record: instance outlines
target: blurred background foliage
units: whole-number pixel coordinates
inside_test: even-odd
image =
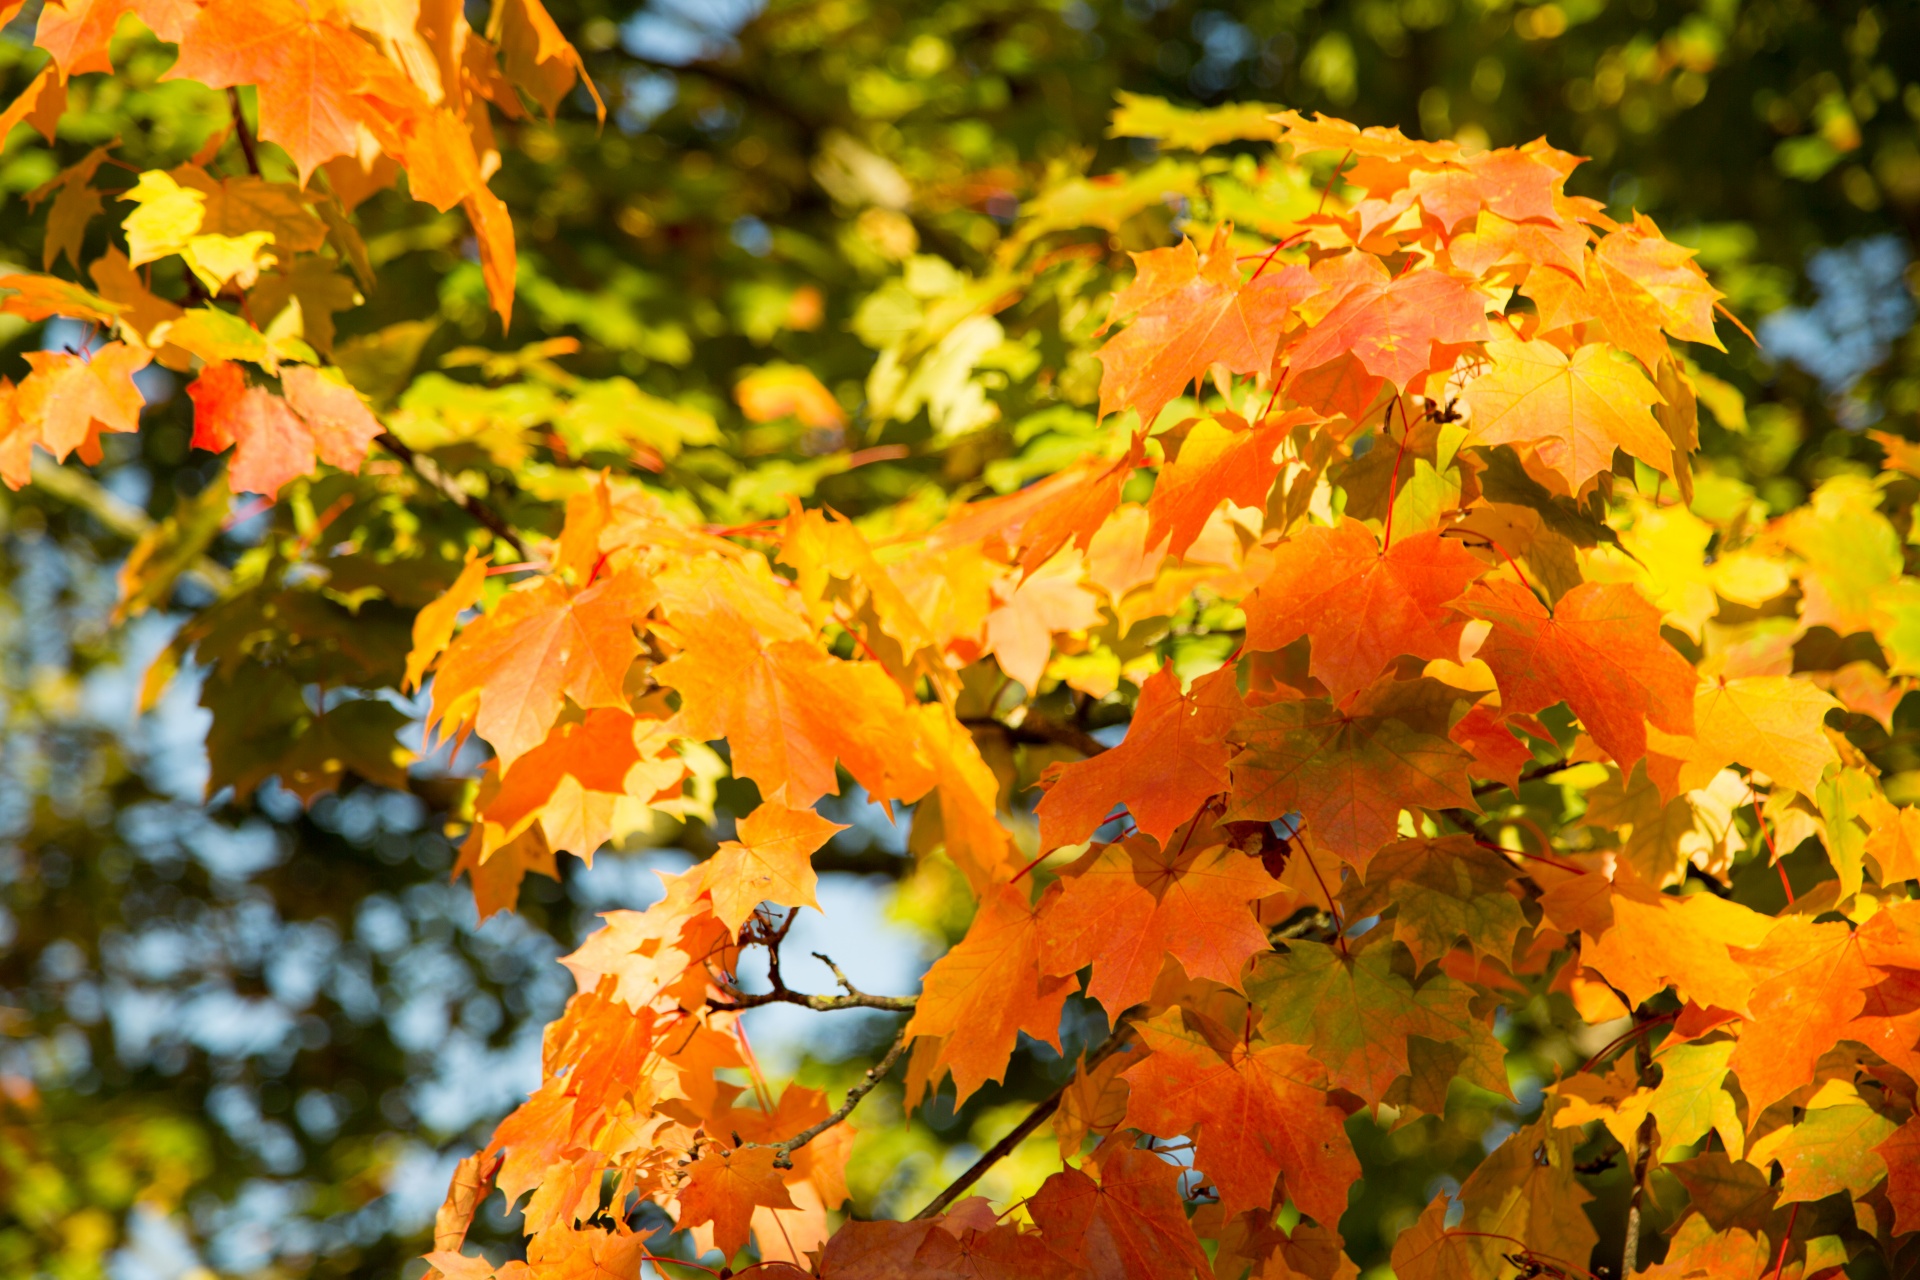
[[[378,287],[337,315],[336,357],[415,434],[573,414],[569,440],[592,440],[596,415],[650,421],[670,486],[722,522],[776,515],[792,492],[856,513],[921,492],[1007,490],[1091,446],[1096,369],[1082,355],[1126,250],[1168,242],[1197,214],[1231,214],[1235,182],[1279,204],[1314,197],[1225,159],[1202,201],[1182,158],[1107,132],[1119,91],[1201,105],[1256,99],[1488,146],[1545,137],[1589,157],[1569,188],[1651,217],[1702,260],[1761,341],[1702,362],[1734,389],[1702,424],[1711,493],[1784,511],[1830,476],[1878,469],[1870,428],[1920,437],[1914,246],[1920,235],[1920,7],[1831,0],[1357,0],[1353,3],[1034,0],[560,0],[552,6],[613,108],[603,130],[585,101],[506,126],[497,190],[516,213],[522,270],[512,332],[493,321],[462,222],[388,194],[359,210]],[[240,764],[209,756],[193,673],[136,715],[141,674],[180,616],[110,623],[127,534],[204,491],[218,464],[189,450],[184,400],[158,373],[145,431],[111,438],[99,492],[31,488],[0,500],[0,1268],[9,1276],[392,1275],[420,1250],[448,1168],[536,1078],[539,1031],[570,989],[553,957],[575,945],[599,910],[649,898],[650,868],[705,855],[742,805],[724,784],[712,822],[663,823],[586,872],[529,881],[518,913],[478,925],[443,829],[461,794],[445,767],[416,766],[403,791],[351,780],[308,810],[280,786],[227,788]],[[55,153],[17,130],[0,156],[0,260],[37,268],[42,218],[28,194],[89,148],[117,137],[140,166],[180,163],[225,121],[222,101],[190,85],[158,83],[172,51],[131,36],[117,77],[81,76]],[[1357,1135],[1368,1178],[1342,1228],[1363,1266],[1537,1100],[1539,1083],[1598,1047],[1547,1041],[1524,1005],[1503,1022],[1521,1107],[1463,1093],[1444,1119]],[[863,821],[824,856],[836,944],[866,949],[867,987],[910,984],[923,957],[965,931],[943,862],[914,863],[900,834]],[[877,1098],[853,1176],[862,1212],[910,1212],[1065,1074],[1062,1062],[1026,1053],[1003,1088],[905,1125]],[[833,1085],[882,1026],[836,1024],[815,1035],[770,1025],[770,1052],[809,1084]],[[756,425],[734,403],[743,372],[811,368],[838,402]],[[208,549],[224,565],[313,519],[298,499],[273,516],[237,511]],[[1021,305],[981,324],[943,321],[943,301],[1037,279]],[[8,99],[34,71],[31,3],[0,40]],[[0,365],[75,336],[4,320]],[[848,450],[930,437],[948,446],[910,463]],[[455,566],[416,560],[405,605],[430,597]],[[500,501],[538,489],[538,460],[496,476]],[[1066,254],[1034,229],[1103,229]],[[1016,1157],[984,1189],[1004,1196],[1024,1179]],[[1120,170],[1144,177],[1102,186],[1072,180]]]

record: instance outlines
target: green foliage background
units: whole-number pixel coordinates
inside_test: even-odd
[[[1033,264],[1015,218],[1039,190],[1075,176],[1193,162],[1106,132],[1119,90],[1199,104],[1254,99],[1498,146],[1540,136],[1590,157],[1569,188],[1650,215],[1700,257],[1748,324],[1799,308],[1835,341],[1779,361],[1741,341],[1705,366],[1745,394],[1746,415],[1704,424],[1706,469],[1784,511],[1824,478],[1879,462],[1863,426],[1920,436],[1920,336],[1912,329],[1913,245],[1920,236],[1920,8],[1843,2],[1362,0],[1349,4],[927,0],[613,4],[553,4],[614,110],[603,130],[584,103],[508,127],[496,189],[515,211],[523,257],[513,331],[491,319],[463,224],[389,193],[362,209],[376,288],[338,319],[337,358],[427,432],[465,412],[562,414],[591,442],[596,410],[630,413],[639,393],[683,406],[658,426],[665,486],[727,523],[776,515],[795,491],[855,513],[938,480],[952,492],[1008,489],[1089,440],[1095,370],[1073,357],[1121,260],[1057,264],[969,363],[889,401],[875,359],[924,367],[916,341],[937,299]],[[200,695],[286,705],[265,741],[210,742],[216,796],[199,803],[199,726],[189,687],[144,721],[127,711],[166,619],[116,631],[107,621],[126,535],[92,505],[37,487],[0,499],[0,1075],[0,1271],[78,1279],[145,1256],[153,1274],[390,1275],[418,1252],[445,1174],[424,1142],[463,1152],[514,1099],[484,1083],[505,1076],[569,988],[552,958],[578,941],[612,880],[529,881],[521,917],[476,929],[441,826],[459,801],[455,783],[417,772],[398,792],[354,781],[308,810],[257,776],[308,728],[298,689],[375,647],[280,654],[284,685],[267,686],[244,642]],[[37,267],[41,219],[23,198],[64,164],[115,136],[141,167],[180,163],[226,120],[223,101],[191,85],[157,83],[170,50],[133,44],[117,77],[82,76],[55,155],[22,129],[0,153],[0,260]],[[1445,1120],[1358,1135],[1368,1180],[1342,1227],[1357,1258],[1380,1264],[1394,1233],[1517,1118],[1489,1097],[1459,1097]],[[1025,1054],[1003,1089],[872,1138],[855,1178],[863,1212],[909,1211],[1062,1075],[1060,1063]],[[153,408],[139,437],[112,437],[103,483],[153,520],[188,511],[218,464],[188,451],[187,408],[178,396]],[[352,511],[347,520],[403,530],[353,627],[397,626],[453,574],[434,521],[462,533],[458,513]],[[742,419],[730,394],[743,369],[784,361],[814,369],[853,417],[847,440]],[[895,914],[949,940],[965,929],[937,876],[883,845],[840,845],[826,865],[899,882]],[[256,571],[336,496],[318,484],[265,521],[243,521],[210,544],[216,560]],[[473,457],[499,504],[530,528],[554,521],[555,478]],[[1808,255],[1878,237],[1893,268],[1872,284],[1817,289]],[[1582,1049],[1540,1039],[1522,1008],[1507,1026],[1518,1083],[1536,1086]],[[1166,243],[1195,209],[1148,199],[1111,226],[1114,249]],[[0,72],[10,99],[36,70],[31,5],[0,40]],[[841,446],[935,439],[949,447],[846,472],[831,460]],[[0,364],[17,377],[23,352],[62,338],[5,319]],[[715,835],[700,821],[657,832],[658,842],[702,857]],[[835,1081],[844,1042],[802,1069],[810,1084]],[[170,1215],[197,1252],[173,1256],[152,1223]],[[1905,730],[1887,745],[1896,767],[1920,764]],[[449,1061],[447,1029],[487,1051]],[[1594,1213],[1624,1212],[1616,1175]]]

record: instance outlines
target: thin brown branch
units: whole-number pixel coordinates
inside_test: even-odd
[[[1520,774],[1518,780],[1521,785],[1544,778],[1573,767],[1578,762],[1569,760],[1539,765]],[[1477,797],[1508,788],[1504,782],[1484,782],[1474,786],[1471,793]]]
[[[1042,719],[1030,717],[1018,726],[1012,726],[991,717],[962,719],[961,723],[970,730],[990,728],[1002,732],[1013,744],[1065,746],[1089,758],[1109,749],[1090,734],[1076,726],[1056,723]]]
[[[383,432],[374,439],[383,448],[404,463],[427,484],[509,545],[522,560],[529,558],[526,548],[518,535],[499,514],[466,492],[429,457],[421,455],[389,432]]]
[[[1037,1105],[1006,1135],[985,1152],[976,1162],[938,1194],[913,1219],[927,1220],[938,1216],[1055,1113],[1071,1082],[1071,1078],[1051,1095]],[[1131,1030],[1124,1013],[1110,1036],[1086,1058],[1083,1069],[1089,1071],[1125,1046]]]
[[[910,1042],[904,1028],[883,1058],[866,1072],[861,1081],[850,1089],[840,1107],[817,1123],[776,1145],[775,1166],[782,1168],[791,1168],[791,1154],[845,1119],[891,1070]]]
[[[241,99],[237,87],[228,87],[227,93],[233,124],[249,173],[256,178],[261,176],[262,172],[259,162],[255,140],[245,120]]]
[[[1643,1202],[1656,1128],[1655,1117],[1651,1113],[1644,1118],[1635,1135],[1632,1174],[1633,1180],[1625,1232],[1620,1273],[1621,1277],[1632,1277],[1636,1271]],[[1634,1041],[1639,1083],[1644,1087],[1651,1084],[1652,1066],[1651,1051],[1643,1034]],[[1636,1025],[1642,1021],[1636,1013]]]
[[[917,1006],[917,997],[873,995],[862,993],[831,996],[797,992],[784,988],[762,993],[738,993],[725,1000],[709,999],[707,1007],[715,1011],[732,1012],[784,1003],[824,1012],[851,1009],[873,1009],[895,1012],[912,1012]]]

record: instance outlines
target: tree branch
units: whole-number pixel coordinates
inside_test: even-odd
[[[817,1011],[829,1011],[864,1008],[896,1012],[912,1012],[917,1006],[917,997],[873,995],[855,987],[835,962],[822,953],[811,953],[830,969],[845,994],[837,996],[816,995],[792,991],[786,985],[782,976],[779,947],[797,916],[796,909],[777,929],[747,938],[768,947],[770,992],[748,994],[729,987],[727,1001],[709,999],[708,1008],[718,1011],[738,1011],[779,1003],[791,1004]],[[764,927],[756,920],[755,929]]]
[[[970,1167],[937,1195],[912,1220],[928,1220],[940,1214],[1055,1113],[1071,1081],[1071,1077],[1050,1096],[1035,1106],[1018,1125],[990,1148]],[[1118,1024],[1108,1038],[1086,1058],[1083,1069],[1088,1071],[1124,1047],[1132,1028],[1125,1023],[1126,1014],[1122,1014]]]
[[[991,717],[961,719],[961,724],[969,729],[991,728],[1000,731],[1013,743],[1027,745],[1054,745],[1067,747],[1089,758],[1109,749],[1090,734],[1076,726],[1056,723],[1031,717],[1018,726],[1012,726]]]
[[[475,520],[508,544],[523,561],[529,557],[520,538],[499,514],[465,491],[429,457],[421,455],[389,432],[382,432],[374,441],[405,464],[428,485],[459,507]]]
[[[245,121],[241,99],[236,87],[228,87],[227,93],[232,119],[248,170],[256,178],[262,176],[255,141]]]
[[[1568,760],[1563,760],[1547,764],[1539,765],[1520,774],[1518,780],[1521,785],[1546,777],[1573,767],[1579,762]],[[1484,782],[1474,786],[1471,793],[1477,797],[1507,788],[1507,784],[1500,782]]]
[[[860,1103],[890,1071],[910,1042],[904,1028],[885,1056],[867,1071],[860,1082],[850,1089],[840,1107],[817,1123],[776,1145],[775,1166],[782,1168],[791,1168],[791,1154],[834,1126],[844,1121]]]

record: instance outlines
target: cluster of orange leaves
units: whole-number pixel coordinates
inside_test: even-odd
[[[752,1241],[769,1276],[1352,1277],[1336,1228],[1360,1169],[1343,1124],[1359,1108],[1406,1120],[1441,1111],[1454,1080],[1508,1093],[1493,1012],[1511,993],[1552,990],[1597,1024],[1665,998],[1660,1078],[1634,1065],[1570,1076],[1462,1188],[1457,1225],[1440,1196],[1393,1251],[1401,1280],[1506,1275],[1505,1256],[1582,1275],[1597,1241],[1571,1151],[1596,1120],[1698,1192],[1653,1275],[1754,1274],[1779,1254],[1785,1275],[1838,1274],[1791,1238],[1797,1205],[1847,1188],[1880,1234],[1920,1229],[1920,1121],[1908,1120],[1920,1071],[1920,910],[1900,884],[1920,872],[1912,830],[1821,721],[1839,703],[1771,647],[1696,667],[1661,633],[1665,609],[1625,572],[1590,580],[1539,514],[1482,489],[1503,445],[1533,485],[1581,510],[1633,468],[1690,492],[1694,383],[1671,339],[1715,345],[1715,293],[1685,250],[1562,189],[1574,160],[1543,145],[1480,154],[1286,114],[1280,136],[1299,153],[1339,152],[1360,198],[1305,219],[1289,239],[1255,254],[1227,230],[1138,256],[1104,350],[1103,410],[1136,427],[1121,449],[917,532],[876,540],[820,510],[738,535],[687,528],[638,491],[601,487],[574,500],[547,571],[487,601],[480,562],[419,619],[410,679],[433,669],[432,720],[493,747],[461,862],[485,911],[510,906],[522,876],[604,843],[625,804],[670,802],[684,784],[679,742],[723,740],[764,803],[649,910],[617,912],[568,960],[580,992],[547,1034],[545,1082],[457,1177],[430,1262],[447,1277],[631,1274],[648,1251],[630,1220],[645,1200],[731,1261]],[[714,1073],[755,1069],[740,1032],[739,949],[779,946],[781,911],[817,906],[810,857],[837,829],[811,809],[846,778],[877,802],[914,804],[915,846],[943,847],[979,901],[971,930],[931,968],[900,1036],[909,1107],[950,1081],[956,1101],[1003,1077],[1020,1036],[1058,1048],[1064,1002],[1082,987],[1117,1029],[1106,1050],[1083,1059],[1054,1119],[1064,1166],[1013,1213],[970,1198],[911,1222],[827,1222],[845,1196],[846,1129],[813,1090],[745,1093]],[[1688,868],[1622,850],[1585,854],[1490,840],[1477,824],[1482,800],[1579,762],[1610,765],[1643,837],[1712,780],[1729,777],[1777,822],[1854,849],[1842,884],[1778,919],[1716,895],[1668,893]],[[993,738],[960,674],[986,657],[1031,693],[1088,627],[1167,614],[1196,591],[1241,603],[1245,643],[1210,673],[1144,666],[1124,743],[1050,769],[1026,840],[979,742]],[[494,1185],[526,1205],[527,1261],[495,1266],[459,1250],[475,1204]],[[1417,461],[1458,480],[1438,510],[1398,498]],[[1165,405],[1210,379],[1229,407],[1156,429]],[[1579,729],[1563,760],[1542,714],[1564,703]],[[1140,1136],[1189,1141],[1192,1173],[1137,1144]],[[1691,855],[1702,880],[1726,875],[1726,847]],[[1121,500],[1140,466],[1158,471],[1145,505]],[[1341,468],[1347,513],[1328,508],[1328,467]],[[1346,922],[1386,914],[1387,922],[1348,938]],[[1274,931],[1318,913],[1322,931]]]
[[[524,118],[528,99],[551,112],[586,72],[539,0],[508,0],[496,6],[490,36],[473,31],[458,0],[49,0],[40,11],[34,41],[50,58],[21,95],[0,114],[0,140],[24,122],[53,142],[72,77],[112,72],[111,41],[143,28],[180,50],[163,79],[192,81],[212,90],[256,89],[258,138],[296,182],[265,179],[251,135],[236,147],[220,132],[185,166],[142,174],[178,196],[144,227],[127,218],[128,252],[113,246],[87,266],[93,290],[48,274],[16,273],[0,281],[0,310],[34,321],[60,316],[87,326],[90,349],[31,353],[32,372],[17,386],[0,380],[0,478],[16,489],[29,480],[33,448],[98,463],[101,433],[136,431],[143,398],[134,376],[151,363],[200,375],[193,388],[196,447],[236,450],[231,487],[270,496],[321,461],[356,471],[380,427],[354,393],[313,373],[331,343],[331,313],[359,301],[342,265],[370,284],[371,268],[349,218],[355,206],[405,175],[411,197],[444,212],[461,206],[472,225],[489,296],[504,322],[511,314],[515,273],[514,233],[508,209],[486,184],[500,163],[491,112]],[[62,253],[79,269],[84,233],[108,194],[91,185],[104,164],[121,165],[102,146],[29,196],[34,204],[51,198],[44,265],[49,272]],[[196,268],[203,288],[183,306],[155,294],[145,263],[194,252],[226,255],[232,271]],[[213,178],[204,167],[224,152],[251,169],[241,176]],[[286,377],[284,397],[247,381],[244,362],[268,378]],[[0,0],[0,22],[14,17],[24,0]],[[250,130],[233,95],[235,129]]]

